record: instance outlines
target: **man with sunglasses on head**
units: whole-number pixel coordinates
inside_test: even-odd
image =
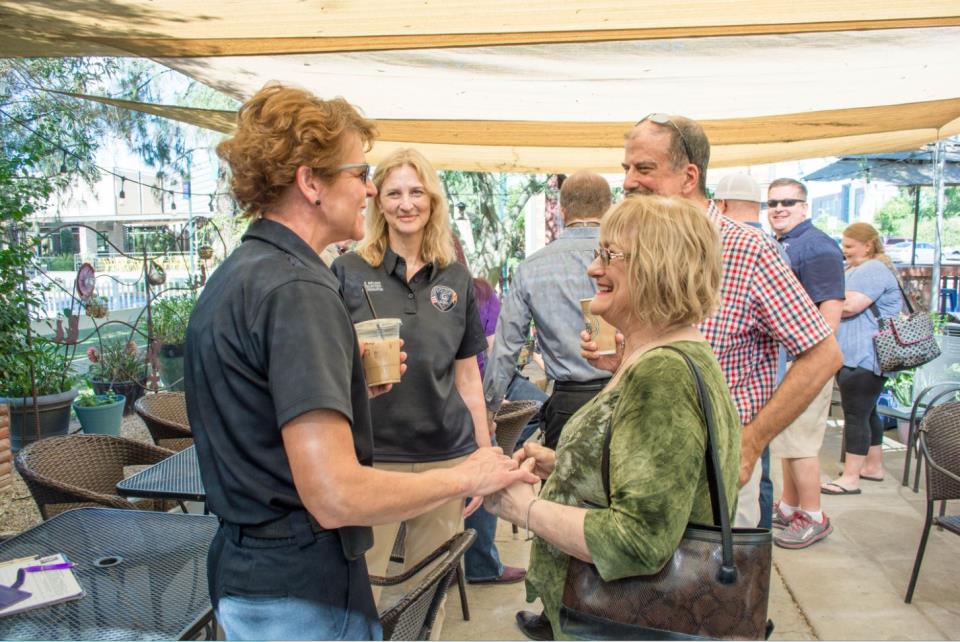
[[[801,413],[841,364],[842,356],[830,328],[777,251],[776,245],[759,231],[737,223],[722,215],[706,193],[706,172],[711,146],[700,124],[688,118],[651,113],[625,135],[624,162],[624,190],[628,195],[651,194],[682,197],[696,203],[719,227],[724,257],[721,309],[700,327],[713,347],[743,423],[740,485],[736,525],[754,527],[760,522],[758,495],[760,470],[756,463],[766,445]],[[596,344],[582,339],[583,355],[599,367],[615,371],[620,356],[602,357],[596,354]],[[777,345],[781,343],[796,360],[782,382],[776,386]]]
[[[778,529],[773,542],[784,548],[805,548],[829,535],[833,528],[829,519],[821,510],[819,451],[822,445],[832,394],[833,384],[832,377],[820,387],[811,403],[771,444],[771,454],[782,460],[783,480],[782,496],[773,509],[773,527]],[[845,292],[842,254],[835,241],[814,226],[808,216],[807,190],[803,184],[793,179],[781,178],[772,182],[768,188],[767,213],[768,220],[780,244],[788,252],[792,269],[808,294],[835,333],[839,325]],[[823,491],[829,493],[835,491],[828,484]],[[836,486],[836,495],[846,489]]]

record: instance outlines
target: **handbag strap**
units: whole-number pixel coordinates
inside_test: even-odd
[[[705,455],[708,482],[714,525],[721,527],[722,543],[722,561],[717,580],[724,584],[733,583],[738,575],[733,555],[733,536],[723,479],[720,472],[719,457],[713,407],[708,395],[699,369],[690,357],[685,352],[671,345],[658,346],[677,353],[683,358],[691,372],[695,382],[700,409],[707,429]],[[610,446],[612,438],[613,426],[612,421],[605,434],[602,453],[601,466],[602,482],[609,506],[611,498],[609,474],[610,458]]]
[[[906,294],[899,278],[895,271],[887,266],[894,278],[897,284],[902,297],[902,299],[906,306],[909,314],[913,314],[915,310],[913,305],[909,298]],[[875,300],[871,304],[869,308],[877,320],[881,318]]]

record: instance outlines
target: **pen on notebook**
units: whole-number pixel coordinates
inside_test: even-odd
[[[72,568],[76,565],[71,562],[63,562],[61,563],[27,566],[20,569],[26,572],[33,572],[68,569]]]

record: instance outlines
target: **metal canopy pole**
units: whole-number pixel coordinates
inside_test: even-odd
[[[943,140],[938,140],[935,145],[934,152],[933,179],[933,185],[935,196],[935,206],[936,210],[934,248],[934,258],[931,275],[931,291],[930,310],[934,312],[939,311],[940,297],[940,277],[941,269],[943,212],[945,203],[944,181],[945,169],[945,153]]]

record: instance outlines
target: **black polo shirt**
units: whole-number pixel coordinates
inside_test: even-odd
[[[301,414],[318,408],[337,411],[350,420],[357,459],[366,466],[372,464],[372,438],[369,408],[359,349],[353,326],[339,293],[337,280],[311,247],[284,225],[261,218],[250,225],[239,246],[209,278],[188,325],[185,367],[188,412],[210,510],[228,522],[255,526],[304,507],[295,487],[281,436],[281,427]]]
[[[402,322],[400,333],[407,356],[407,371],[393,390],[370,401],[373,420],[375,460],[379,462],[418,462],[447,460],[473,452],[477,447],[472,417],[455,385],[454,360],[472,357],[486,350],[486,343],[474,295],[472,276],[459,262],[441,268],[435,264],[427,264],[407,283],[405,261],[388,248],[380,267],[372,267],[355,253],[346,253],[335,260],[332,268],[340,281],[344,301],[355,323],[374,318],[361,290],[365,284],[378,315],[384,318],[400,318]]]
[[[790,266],[813,302],[817,305],[829,300],[843,300],[845,296],[845,281],[843,263],[843,255],[837,243],[823,232],[814,226],[810,219],[806,219],[777,239],[790,258]]]

